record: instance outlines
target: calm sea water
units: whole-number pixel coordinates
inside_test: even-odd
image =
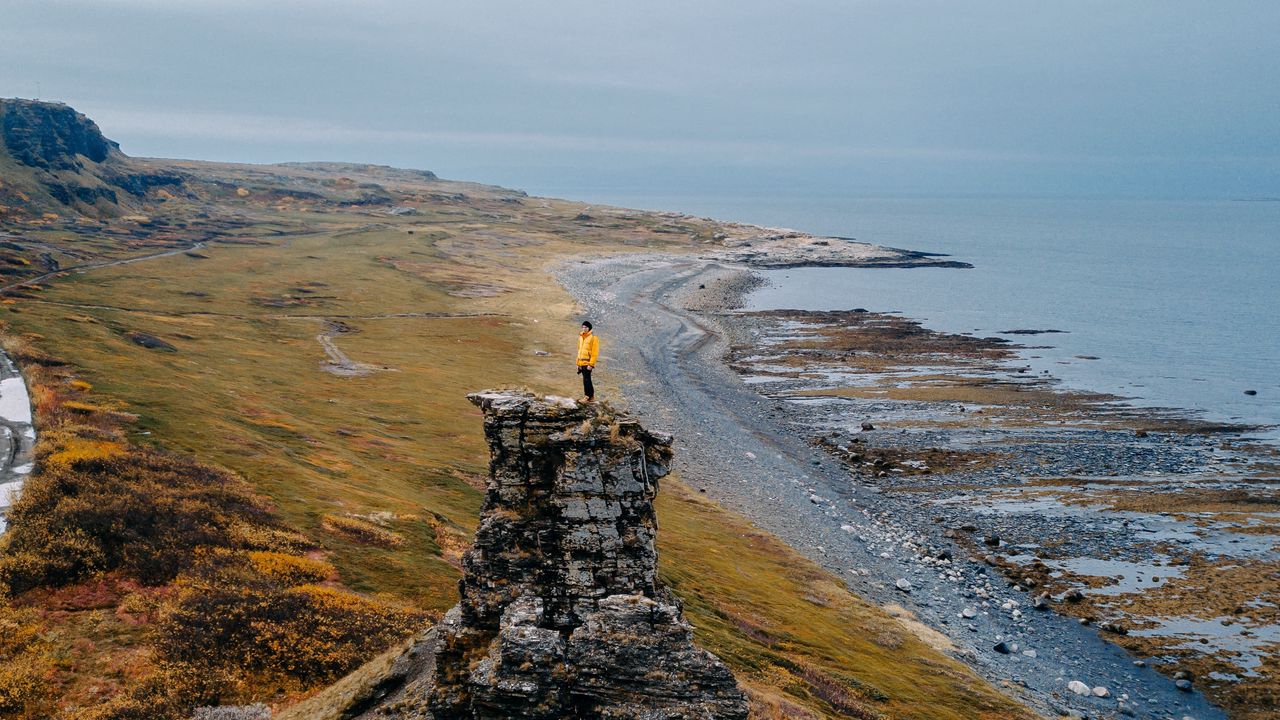
[[[993,335],[1012,329],[1059,329],[1066,333],[1008,338],[1024,344],[1054,346],[1023,352],[1037,372],[1046,368],[1067,386],[1122,395],[1136,405],[1193,410],[1209,419],[1280,425],[1280,202],[951,199],[753,198],[668,198],[626,195],[601,200],[621,205],[674,210],[847,237],[890,246],[945,253],[975,265],[974,270],[811,268],[769,272],[772,284],[751,296],[751,308],[897,310],[937,330]]]

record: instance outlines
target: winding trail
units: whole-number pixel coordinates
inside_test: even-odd
[[[626,256],[561,266],[558,279],[577,297],[606,340],[602,372],[617,379],[629,408],[676,435],[676,466],[684,482],[788,542],[792,547],[842,578],[853,591],[883,606],[901,605],[919,620],[950,638],[950,653],[1043,714],[1109,718],[1118,712],[1139,718],[1217,720],[1226,716],[1201,695],[1180,692],[1171,680],[1146,667],[1136,667],[1127,654],[1072,618],[1031,610],[1029,594],[1011,589],[997,573],[957,552],[955,561],[937,561],[934,550],[951,546],[938,525],[902,522],[920,515],[906,505],[910,499],[882,494],[873,487],[853,484],[839,463],[809,446],[775,419],[784,408],[745,385],[721,360],[728,346],[720,322],[731,322],[732,315],[690,312],[682,302],[702,286],[744,272],[706,259],[663,256]],[[1072,679],[1110,689],[1111,698],[1081,697],[1067,690]],[[982,597],[990,604],[973,618],[961,618],[962,610],[981,605]],[[1004,655],[993,648],[1002,640],[1013,651]],[[909,581],[909,592],[898,589],[899,580]]]
[[[92,270],[136,263],[180,254],[207,247],[206,241],[199,241],[187,245],[167,250],[134,257],[75,265],[65,267],[19,281],[0,286],[0,293],[26,286],[32,285],[54,277],[70,273],[80,273]]]

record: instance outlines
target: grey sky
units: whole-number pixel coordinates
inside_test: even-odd
[[[0,22],[0,94],[60,99],[90,115],[131,154],[261,162],[316,159],[365,161],[431,169],[447,177],[488,181],[545,193],[595,187],[621,192],[833,191],[866,194],[994,194],[1216,197],[1280,195],[1280,2],[1154,2],[911,1],[601,0],[417,2],[398,0],[5,0]]]

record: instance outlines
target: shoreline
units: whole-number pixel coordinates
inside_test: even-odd
[[[1271,427],[1221,423],[1190,413],[1130,405],[1122,398],[1060,387],[1055,378],[1022,374],[1020,346],[998,339],[935,332],[901,316],[867,312],[758,310],[738,312],[730,324],[730,365],[766,396],[804,407],[790,418],[792,426],[845,465],[853,480],[919,504],[914,524],[942,524],[946,537],[1024,591],[1034,604],[1097,626],[1104,637],[1175,678],[1191,677],[1232,713],[1265,707],[1276,691],[1280,617],[1268,601],[1280,588],[1280,447],[1251,435]]]
[[[816,415],[811,408],[763,392],[720,361],[733,351],[734,340],[750,333],[750,314],[739,311],[746,293],[759,281],[744,267],[678,257],[607,258],[593,263],[564,266],[558,277],[586,308],[614,331],[627,403],[670,424],[682,446],[677,458],[686,482],[768,530],[839,575],[856,592],[881,604],[899,604],[954,643],[956,656],[1042,711],[1058,712],[1071,707],[1088,713],[1123,707],[1141,717],[1191,714],[1196,718],[1224,717],[1198,694],[1179,693],[1170,679],[1133,664],[1134,660],[1091,628],[1064,614],[1032,611],[1033,594],[1002,577],[1002,570],[969,550],[933,509],[921,508],[920,499],[851,480],[848,464],[825,444],[811,445]],[[1091,686],[1108,686],[1111,699],[1082,698],[1067,690],[1067,682],[1086,672]],[[992,647],[1022,647],[1006,655]],[[911,592],[899,591],[898,580],[907,580]]]

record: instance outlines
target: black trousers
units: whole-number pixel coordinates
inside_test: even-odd
[[[593,371],[589,368],[584,366],[578,366],[578,373],[582,376],[584,397],[594,398],[594,388],[591,376]]]

